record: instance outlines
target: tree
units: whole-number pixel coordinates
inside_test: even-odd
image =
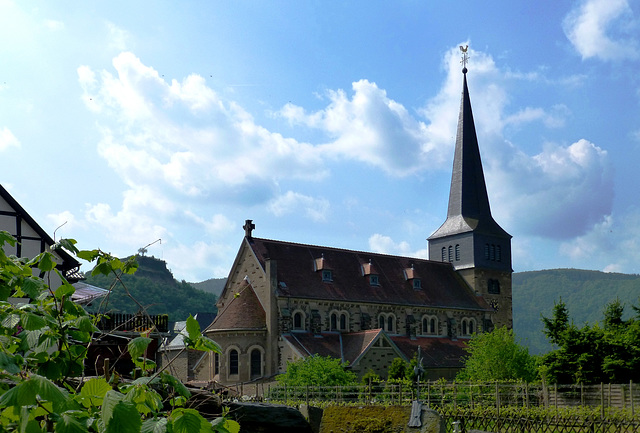
[[[287,369],[285,373],[276,377],[276,380],[290,386],[298,386],[315,385],[330,386],[355,384],[357,380],[356,374],[345,369],[347,365],[340,360],[329,356],[325,357],[317,355],[313,355],[294,362],[287,362]]]
[[[457,375],[457,380],[474,381],[502,381],[513,380],[531,382],[537,378],[536,358],[528,353],[528,349],[515,342],[514,332],[505,327],[495,328],[492,332],[476,334],[469,341],[466,351],[470,354],[464,360],[464,369]]]
[[[388,370],[388,380],[398,380],[405,379],[407,375],[408,369],[406,362],[400,358],[394,358]]]
[[[37,433],[51,431],[58,433],[120,432],[187,433],[239,432],[238,424],[222,417],[211,422],[207,421],[196,410],[182,407],[191,394],[180,381],[163,371],[153,371],[153,362],[145,358],[145,352],[151,341],[145,334],[130,339],[127,348],[132,360],[143,370],[143,376],[134,381],[120,381],[117,375],[82,380],[85,359],[94,334],[98,332],[97,319],[70,299],[75,290],[57,269],[54,254],[45,251],[30,261],[7,256],[3,248],[7,244],[14,246],[17,240],[6,232],[0,232],[0,369],[0,432]],[[96,263],[93,273],[111,274],[118,282],[123,274],[136,272],[136,260],[119,260],[99,250],[78,251],[73,240],[61,240],[53,249],[62,248],[80,258]],[[191,317],[187,320],[188,336],[185,340],[188,349],[220,351],[218,345],[202,335],[196,320]],[[63,284],[54,290],[46,284],[49,273],[57,273]],[[26,303],[10,302],[13,297],[27,299]]]
[[[640,380],[640,318],[634,317],[628,320],[623,320],[624,306],[618,299],[604,306],[603,315],[603,326],[585,324],[580,328],[569,322],[568,312],[562,300],[555,306],[552,318],[543,318],[546,336],[557,348],[543,356],[541,362],[541,374],[549,383],[582,383],[591,384],[603,382],[620,383]]]

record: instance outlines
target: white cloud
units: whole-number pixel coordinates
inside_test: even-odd
[[[638,43],[637,38],[630,35],[637,35],[637,26],[627,0],[586,0],[577,5],[567,16],[564,21],[564,29],[566,36],[584,59],[595,57],[604,60],[634,59],[638,57]]]
[[[15,136],[7,127],[0,128],[0,151],[4,151],[8,149],[13,147],[18,148],[21,146],[20,142]]]
[[[199,225],[203,227],[206,232],[210,234],[221,234],[231,232],[235,229],[236,225],[224,215],[220,214],[214,214],[209,221],[197,215],[191,211],[185,211],[185,215],[190,219],[195,222]]]
[[[404,241],[397,243],[390,237],[376,233],[369,237],[368,241],[370,250],[374,252],[385,254],[399,255],[409,257],[423,258],[424,259],[428,258],[428,249],[422,249],[413,252],[409,243]]]
[[[44,21],[44,23],[45,27],[52,31],[59,31],[64,29],[65,28],[65,24],[63,22],[55,20],[49,19],[48,19]]]
[[[108,32],[108,37],[109,41],[108,43],[109,47],[117,51],[122,51],[127,50],[127,43],[130,38],[130,34],[125,30],[119,27],[111,22],[107,21],[105,24],[107,28]]]
[[[613,196],[613,184],[611,164],[607,152],[586,140],[582,139],[566,147],[548,144],[541,153],[531,157],[511,146],[501,149],[501,157],[489,159],[491,167],[487,172],[488,189],[494,194],[489,198],[500,205],[493,208],[498,220],[503,222],[506,227],[516,227],[524,233],[557,239],[567,239],[583,234],[611,213]]]
[[[270,212],[277,216],[281,216],[297,212],[302,212],[310,219],[317,222],[325,222],[330,209],[330,205],[329,201],[323,198],[315,198],[291,191],[274,199],[269,205]]]

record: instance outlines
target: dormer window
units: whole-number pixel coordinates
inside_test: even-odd
[[[327,282],[331,282],[333,281],[332,276],[332,271],[330,270],[322,270],[322,281]]]
[[[372,275],[374,274],[370,275],[369,276],[369,281],[370,285],[375,286],[379,286],[379,279],[378,275]]]
[[[420,290],[422,288],[421,284],[421,280],[418,278],[414,278],[413,281],[413,288],[416,290]]]

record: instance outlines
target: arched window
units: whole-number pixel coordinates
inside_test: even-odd
[[[250,370],[251,378],[262,376],[262,352],[258,349],[252,349],[250,356]]]
[[[238,351],[234,349],[232,349],[229,353],[229,375],[237,375],[238,373],[239,362],[238,355]]]
[[[380,315],[379,318],[379,329],[380,327],[383,331],[385,328],[385,317],[382,315]]]
[[[468,328],[469,332],[470,335],[474,333],[474,324],[473,320],[469,320],[469,326],[468,324],[469,330]]]
[[[453,262],[453,248],[454,247],[450,246],[448,248],[448,260],[449,262]]]
[[[214,353],[214,375],[220,374],[219,373],[219,365],[220,363],[219,358],[219,353],[215,352],[217,353]]]
[[[394,328],[394,317],[391,315],[388,316],[387,323],[388,324],[387,331],[389,332],[393,332]]]
[[[424,317],[422,321],[422,330],[423,335],[425,334],[429,334],[429,319],[426,317]]]
[[[462,335],[467,335],[467,323],[466,319],[463,319],[462,324]]]
[[[302,312],[296,312],[294,315],[293,322],[293,326],[294,330],[300,330],[304,329],[304,318]]]
[[[342,313],[340,317],[340,330],[344,331],[347,330],[347,315],[344,313]]]
[[[436,334],[437,332],[437,323],[435,318],[431,318],[430,323],[430,330],[429,328],[430,334]]]
[[[441,251],[442,257],[442,261],[445,262],[446,260],[446,248],[444,247],[443,246]]]
[[[460,260],[460,246],[461,245],[457,244],[455,246],[455,260],[458,261]]]
[[[337,328],[337,314],[335,313],[331,313],[330,318],[330,329],[331,331],[335,331]]]

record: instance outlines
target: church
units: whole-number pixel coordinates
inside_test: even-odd
[[[466,342],[474,333],[491,331],[494,327],[512,327],[512,291],[511,236],[496,223],[491,214],[467,84],[466,55],[463,59],[463,84],[448,208],[446,220],[428,239],[429,260],[272,240],[254,236],[255,225],[248,219],[244,226],[245,234],[218,303],[219,314],[204,333],[221,345],[222,354],[208,355],[208,362],[201,362],[197,377],[228,385],[269,380],[286,370],[287,363],[316,354],[341,359],[360,377],[371,370],[384,379],[394,357],[409,360],[421,349],[424,367],[429,379],[452,379],[461,367]]]

